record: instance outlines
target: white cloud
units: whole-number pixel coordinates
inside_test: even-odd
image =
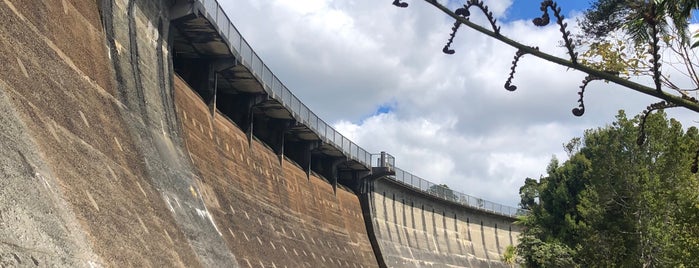
[[[274,73],[312,110],[358,144],[371,152],[387,151],[395,156],[398,167],[436,183],[446,183],[458,191],[513,206],[519,201],[518,190],[525,177],[537,178],[543,174],[552,155],[565,159],[561,145],[574,137],[583,135],[583,130],[611,122],[618,109],[628,109],[627,114],[636,114],[654,99],[600,82],[592,84],[586,93],[587,113],[581,118],[576,118],[570,112],[577,104],[577,89],[585,75],[527,55],[522,59],[513,82],[520,88],[515,92],[507,92],[503,86],[510,70],[514,49],[465,27],[460,30],[453,44],[456,55],[446,55],[441,52],[454,22],[428,4],[412,1],[409,9],[394,8],[389,1],[352,0],[261,1],[255,0],[224,1],[233,22]],[[541,50],[566,58],[566,50],[559,47],[560,33],[556,25],[538,29],[527,21],[514,21],[501,25],[503,34],[526,44],[539,46]],[[512,2],[493,0],[489,3],[496,16],[501,16]],[[391,112],[376,114],[376,109],[391,102]],[[482,16],[476,16],[473,21],[484,22]],[[686,118],[691,116],[680,112],[679,116]]]
[[[488,5],[489,11],[493,12],[493,14],[496,18],[498,17],[502,17],[505,13],[505,12],[510,5],[512,5],[512,0],[485,0],[484,2],[487,7]]]
[[[276,8],[281,8],[298,14],[302,16],[310,14],[316,14],[321,12],[327,8],[326,1],[322,0],[304,0],[286,1],[280,0],[282,1],[273,1]]]

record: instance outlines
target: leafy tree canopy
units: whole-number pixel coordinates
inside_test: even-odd
[[[454,202],[458,201],[458,196],[450,189],[448,185],[444,184],[436,184],[431,186],[428,190],[428,192],[432,194]]]
[[[689,23],[693,13],[699,6],[699,0],[662,0],[640,1],[616,0],[598,0],[593,2],[591,8],[585,12],[579,23],[583,33],[578,37],[579,43],[585,50],[582,55],[582,63],[603,70],[614,73],[626,78],[641,76],[648,76],[653,78],[658,89],[667,88],[678,92],[685,99],[697,98],[692,92],[699,90],[699,77],[697,70],[697,55],[691,48],[699,44],[699,38],[695,38],[695,45],[691,44],[692,37],[689,30]],[[671,78],[670,69],[681,74]],[[699,37],[698,31],[695,37]]]
[[[689,40],[688,24],[693,10],[699,8],[699,1],[695,0],[662,0],[640,1],[616,0],[598,0],[593,2],[591,8],[585,12],[584,17],[581,21],[581,28],[587,36],[599,39],[606,37],[611,33],[623,29],[638,42],[649,42],[651,30],[649,26],[657,25],[658,31],[663,34],[677,35],[684,41]]]
[[[588,130],[580,143],[579,147],[564,164],[553,159],[548,168],[548,176],[536,181],[527,178],[520,192],[523,202],[532,212],[519,220],[525,228],[518,246],[518,252],[527,267],[680,267],[699,267],[699,226],[695,224],[699,217],[699,180],[690,171],[694,149],[699,143],[699,131],[692,126],[685,131],[679,122],[669,118],[662,112],[649,115],[645,124],[646,142],[641,147],[637,143],[640,127],[641,115],[630,119],[621,111],[612,125],[602,128]],[[538,201],[532,201],[530,196],[538,196]]]

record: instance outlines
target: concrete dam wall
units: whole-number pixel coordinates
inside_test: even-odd
[[[217,113],[212,116],[202,100],[178,78],[175,83],[178,114],[183,121],[186,145],[201,179],[197,180],[202,197],[215,222],[218,231],[243,267],[371,267],[377,265],[365,228],[358,197],[346,189],[338,189],[336,196],[330,184],[314,174],[308,177],[299,166],[285,158],[281,160],[264,144],[256,140],[249,144],[243,132],[223,116]]]
[[[275,79],[241,36],[234,45],[235,32],[215,1],[159,0],[0,0],[0,183],[0,267],[477,267],[500,266],[499,257],[507,245],[516,243],[517,232],[513,217],[471,208],[417,191],[394,180],[391,166],[372,166],[372,156],[321,121]]]
[[[363,201],[369,209],[372,233],[386,266],[395,267],[510,267],[501,261],[505,248],[509,245],[516,245],[520,227],[514,225],[510,217],[500,216],[469,208],[422,193],[417,193],[405,185],[389,178],[365,182],[365,192],[362,196]]]

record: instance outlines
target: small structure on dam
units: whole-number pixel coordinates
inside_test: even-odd
[[[506,267],[500,260],[506,246],[517,244],[519,229],[513,222],[523,211],[445,189],[395,167],[393,157],[386,153],[371,154],[336,131],[303,104],[271,71],[238,32],[216,0],[93,0],[29,1],[4,0],[0,4],[0,75],[0,144],[0,266],[127,267]]]

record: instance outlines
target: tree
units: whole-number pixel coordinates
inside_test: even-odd
[[[637,141],[643,114],[629,120],[622,111],[611,126],[586,131],[581,147],[569,160],[561,164],[554,158],[547,168],[548,176],[538,181],[539,201],[533,205],[530,214],[519,219],[524,228],[517,250],[527,267],[575,267],[616,267],[620,266],[667,267],[699,267],[699,227],[694,223],[699,217],[699,179],[689,171],[690,157],[699,142],[699,132],[694,126],[685,131],[679,122],[667,118],[663,112],[650,115],[645,120],[647,140],[643,146],[638,146]],[[532,187],[533,183],[528,178],[524,186]]]
[[[551,20],[550,9],[561,31],[564,45],[568,52],[570,59],[559,58],[540,51],[535,47],[520,43],[502,35],[492,14],[481,0],[468,0],[463,7],[453,11],[436,1],[432,0],[425,1],[456,20],[451,34],[443,51],[448,54],[454,53],[450,46],[459,28],[463,25],[496,39],[517,49],[511,73],[505,84],[506,89],[513,91],[517,89],[512,83],[518,61],[524,55],[529,54],[560,65],[586,73],[588,77],[584,80],[580,92],[579,107],[572,110],[575,116],[581,116],[585,110],[583,99],[584,95],[584,89],[592,80],[603,80],[611,82],[641,93],[656,97],[663,100],[663,105],[655,105],[664,108],[675,106],[681,106],[699,113],[699,101],[684,94],[669,94],[662,86],[662,79],[659,42],[662,31],[668,29],[664,26],[665,21],[660,19],[669,16],[673,21],[676,28],[681,30],[686,23],[692,10],[698,7],[696,0],[681,0],[677,1],[665,0],[637,1],[607,0],[600,0],[596,3],[611,5],[611,14],[629,14],[638,16],[612,17],[607,27],[616,29],[622,25],[628,26],[633,25],[630,29],[635,29],[642,37],[644,32],[650,41],[647,45],[651,49],[642,52],[653,60],[650,64],[650,70],[644,70],[652,74],[654,85],[650,86],[642,85],[629,80],[614,70],[608,70],[578,59],[574,41],[561,14],[561,9],[554,1],[546,0],[541,2],[542,17],[534,19],[533,23],[538,26],[548,25]],[[476,7],[484,13],[490,22],[492,31],[474,23],[469,20],[471,7]],[[394,0],[393,4],[402,8],[409,7],[408,3],[398,0]],[[617,11],[616,7],[622,3],[627,4],[628,9]],[[636,13],[640,10],[650,12],[650,17],[645,13]],[[627,3],[640,4],[639,8]],[[600,16],[601,21],[611,18]],[[629,9],[635,12],[624,12]]]
[[[591,40],[586,42],[580,42],[589,48],[583,55],[582,62],[596,67],[620,73],[624,77],[643,75],[648,75],[654,79],[658,88],[662,87],[676,91],[685,98],[691,98],[690,93],[699,89],[699,79],[696,68],[697,56],[691,48],[688,22],[691,16],[691,11],[699,6],[699,0],[665,0],[643,1],[608,0],[597,0],[579,22],[583,31],[580,40]],[[674,68],[684,75],[691,84],[681,83],[677,78],[671,79],[669,75],[661,71],[661,65],[653,62],[660,61],[661,54],[672,59],[662,61],[667,67]]]
[[[445,184],[438,184],[434,185],[433,185],[428,189],[428,193],[432,194],[433,195],[441,197],[447,200],[455,202],[458,200],[458,196]]]
[[[539,196],[539,183],[535,180],[530,178],[526,178],[523,186],[521,186],[519,190],[521,201],[519,205],[522,209],[530,210],[536,205],[536,201]]]
[[[699,8],[699,1],[695,0],[665,0],[643,1],[610,0],[598,0],[592,3],[592,8],[586,11],[584,18],[580,23],[584,32],[592,37],[599,38],[606,36],[611,32],[623,29],[637,42],[649,42],[652,34],[652,30],[650,26],[656,25],[662,34],[669,34],[678,36],[685,43],[689,42],[688,20],[692,15],[692,10]]]

